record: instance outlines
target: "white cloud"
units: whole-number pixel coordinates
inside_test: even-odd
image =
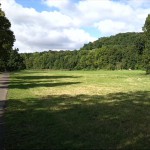
[[[35,9],[31,8],[25,8],[18,4],[13,0],[1,0],[2,2],[2,8],[3,8],[12,24],[12,30],[13,30],[16,37],[16,41],[14,46],[19,48],[21,52],[25,52],[40,51],[52,49],[79,49],[83,44],[93,40],[95,40],[95,39],[83,30],[78,28],[76,24],[76,20],[66,15],[65,15],[58,11],[48,12],[49,11],[37,12]],[[62,5],[57,3],[58,7]]]
[[[100,37],[101,36],[109,36],[109,35],[121,32],[130,32],[128,31],[134,32],[138,32],[142,31],[142,27],[144,24],[146,17],[150,11],[150,1],[148,0],[122,0],[118,1],[108,0],[80,0],[79,2],[73,3],[71,9],[69,9],[70,4],[71,0],[67,0],[67,5],[64,6],[66,7],[59,7],[60,11],[69,16],[77,20],[79,21],[77,22],[79,23],[75,24],[81,27],[87,26],[90,27],[96,27],[101,33]],[[44,0],[49,2],[49,3],[54,0]],[[59,2],[61,1],[59,0],[55,0]]]
[[[87,27],[93,27],[97,28],[97,32],[101,31],[99,37],[104,36],[110,36],[110,35],[122,32],[137,32],[142,31],[142,27],[148,14],[150,11],[150,0],[122,0],[118,1],[108,0],[82,0],[74,2],[71,0],[41,0],[42,3],[50,7],[50,11],[45,11],[39,12],[33,8],[26,8],[16,3],[15,0],[0,0],[2,7],[12,24],[12,29],[15,33],[16,39],[15,47],[17,47],[22,51],[39,51],[51,49],[76,49],[80,48],[83,44],[97,39],[89,35],[88,31],[82,30]]]
[[[141,7],[145,8],[149,8],[150,6],[150,1],[148,0],[127,0],[126,3],[127,4],[133,7],[134,8],[141,8]]]
[[[109,20],[106,20],[102,21],[98,23],[95,24],[95,28],[96,27],[100,30],[101,34],[106,35],[114,35],[121,32],[121,33],[126,32],[131,32],[135,30],[134,28],[136,28],[132,25],[128,25],[127,23],[123,22]]]
[[[129,32],[129,31],[133,32],[137,32],[142,31],[142,27],[145,21],[146,17],[150,11],[150,7],[148,8],[141,7],[149,4],[150,6],[150,1],[144,0],[138,0],[142,2],[140,2],[136,5],[134,4],[138,1],[130,0],[125,2],[127,3],[123,3],[122,1],[102,0],[83,0],[85,1],[80,1],[77,6],[77,9],[80,15],[77,15],[82,19],[80,20],[85,20],[81,23],[84,27],[85,25],[97,27],[97,29],[101,32],[101,36],[107,36],[121,32]]]

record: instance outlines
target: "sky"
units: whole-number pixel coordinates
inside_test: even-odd
[[[146,18],[150,12],[150,0],[0,0],[2,10],[4,11],[7,17],[11,23],[11,30],[14,32],[16,40],[14,44],[14,48],[19,48],[19,53],[28,52],[38,52],[50,50],[71,50],[80,49],[85,43],[92,42],[96,40],[101,37],[105,37],[113,35],[120,33],[131,32],[142,32],[142,28],[145,22]]]

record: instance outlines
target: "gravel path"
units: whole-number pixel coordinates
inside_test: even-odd
[[[4,113],[6,105],[7,95],[9,80],[9,73],[4,73],[0,76],[2,76],[0,79],[0,150],[4,150]]]

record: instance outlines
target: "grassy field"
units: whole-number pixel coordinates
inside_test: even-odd
[[[9,98],[8,105],[5,117],[6,125],[6,135],[5,139],[6,149],[85,149],[149,149],[150,145],[150,76],[146,75],[144,71],[49,71],[45,71],[24,71],[11,74],[11,83],[9,87],[9,91],[8,98]]]

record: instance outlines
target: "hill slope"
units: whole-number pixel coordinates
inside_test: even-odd
[[[143,63],[142,61],[143,53],[145,46],[145,41],[144,34],[142,33],[120,33],[114,36],[100,38],[92,43],[92,42],[89,43],[84,45],[78,52],[77,50],[71,51],[52,51],[37,53],[26,54],[22,54],[27,69],[60,69],[79,70],[84,69],[88,70],[99,69],[108,69],[112,70],[119,69],[143,69]]]
[[[104,46],[110,47],[115,46],[126,47],[135,46],[139,47],[139,46],[143,47],[145,43],[144,35],[141,31],[141,33],[131,32],[127,32],[129,33],[120,33],[114,36],[106,37],[104,37],[100,38],[92,43],[92,42],[87,43],[89,44],[84,44],[84,46],[79,50],[90,50],[98,48],[102,48]]]

